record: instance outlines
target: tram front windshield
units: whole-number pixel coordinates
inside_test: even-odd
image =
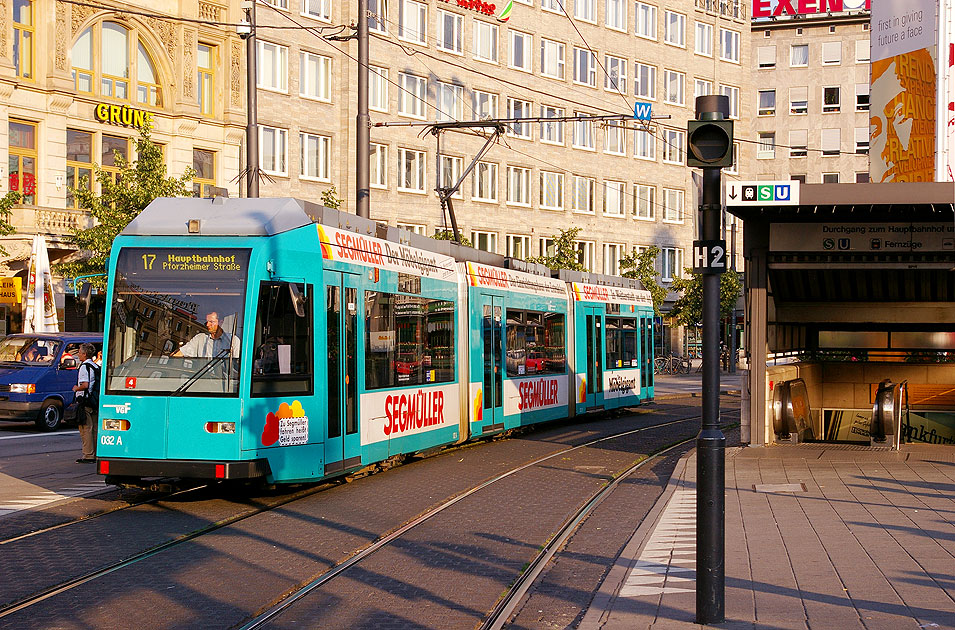
[[[105,375],[108,394],[213,395],[237,396],[247,275],[250,250],[233,248],[123,248],[118,257],[114,281]]]

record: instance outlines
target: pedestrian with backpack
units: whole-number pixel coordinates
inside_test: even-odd
[[[96,426],[98,422],[98,402],[100,367],[93,361],[96,354],[96,347],[90,343],[82,343],[78,351],[78,356],[81,363],[78,369],[77,385],[72,388],[75,393],[77,421],[82,443],[83,454],[81,458],[76,460],[77,463],[90,463],[95,462]]]

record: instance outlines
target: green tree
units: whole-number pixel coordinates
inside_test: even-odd
[[[16,229],[10,222],[12,215],[12,206],[18,203],[21,199],[21,194],[17,191],[8,191],[0,200],[0,237],[16,233]],[[0,255],[8,255],[7,250],[0,244]]]
[[[454,235],[452,230],[437,230],[431,238],[437,240],[454,241]],[[462,235],[460,242],[461,245],[468,247],[473,247],[473,245],[469,239],[463,236]]]
[[[107,172],[98,166],[94,167],[95,178],[102,188],[99,195],[87,188],[70,189],[71,194],[76,197],[81,207],[88,210],[93,220],[92,228],[74,230],[70,239],[78,248],[82,256],[79,260],[55,265],[56,271],[66,277],[94,274],[105,274],[107,261],[114,238],[151,202],[158,197],[184,197],[192,194],[187,185],[195,173],[190,167],[181,177],[167,176],[161,148],[151,141],[149,129],[143,128],[136,144],[137,160],[130,162],[117,153],[115,157],[118,173]],[[90,278],[92,284],[103,290],[106,285],[106,277]]]
[[[553,270],[565,269],[579,271],[587,271],[586,267],[580,262],[578,252],[574,246],[575,240],[582,228],[576,227],[562,230],[554,241],[554,255],[544,254],[540,256],[529,258],[528,262],[543,264]]]
[[[344,202],[342,198],[338,197],[336,188],[333,184],[329,189],[322,192],[320,197],[322,202],[326,207],[337,210],[340,209]]]
[[[702,275],[693,272],[691,268],[686,268],[684,276],[673,281],[672,289],[682,294],[674,304],[670,312],[671,316],[676,317],[680,324],[687,326],[694,326],[702,324],[703,316],[703,288]],[[729,270],[720,276],[720,317],[725,318],[731,314],[742,291],[742,285],[741,274],[733,270]]]
[[[618,262],[624,277],[638,279],[646,290],[650,292],[655,312],[657,316],[661,314],[660,308],[665,300],[668,292],[667,288],[660,285],[656,279],[660,274],[655,269],[655,261],[661,251],[657,246],[651,246],[640,252],[635,248],[627,255]]]

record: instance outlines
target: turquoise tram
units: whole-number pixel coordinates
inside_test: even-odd
[[[148,485],[155,478],[257,480],[273,483],[311,481],[344,474],[391,457],[436,448],[526,425],[596,410],[638,404],[653,397],[650,295],[628,280],[595,275],[577,282],[554,276],[547,268],[431,239],[294,199],[157,199],[116,240],[111,254],[96,469],[113,484]]]

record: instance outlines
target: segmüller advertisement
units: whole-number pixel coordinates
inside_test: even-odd
[[[937,3],[930,0],[881,0],[871,5],[870,176],[873,182],[912,182],[935,181],[935,160],[937,77]]]

